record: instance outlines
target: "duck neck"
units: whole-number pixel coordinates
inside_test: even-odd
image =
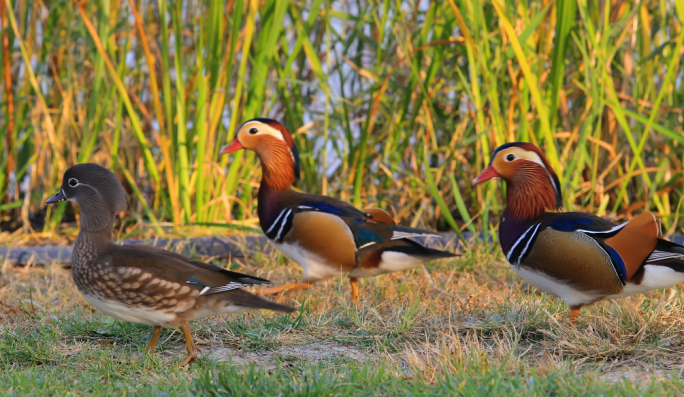
[[[104,245],[108,244],[112,242],[112,236],[111,238],[112,230],[110,229],[103,229],[99,231],[89,231],[81,230],[78,235],[76,242],[77,246],[79,241],[87,241],[90,243],[96,243],[99,245]]]
[[[286,192],[291,190],[289,189],[282,191],[276,189],[272,186],[264,181],[263,177],[258,194],[258,206],[257,210],[261,228],[265,232],[267,231],[278,216],[281,209],[279,204],[281,197]]]
[[[557,211],[561,205],[559,192],[556,187],[557,182],[545,174],[530,172],[521,172],[512,179],[507,181],[507,205],[503,213],[499,229],[499,238],[501,246],[504,252],[508,251],[514,243],[527,229],[534,220],[548,211]]]
[[[113,228],[116,215],[105,208],[100,208],[101,206],[86,202],[82,204],[78,203],[81,208],[80,215],[80,232],[107,234],[105,235],[110,236]]]
[[[74,269],[74,275],[76,278],[80,268],[86,267],[100,255],[108,246],[112,244],[111,237],[111,228],[97,231],[89,231],[81,229],[75,243],[72,258],[72,265]]]
[[[291,151],[284,145],[270,145],[257,152],[259,158],[262,166],[262,174],[261,187],[268,186],[277,191],[288,191],[295,181],[295,170],[294,157]]]
[[[559,192],[555,181],[550,177],[545,174],[536,172],[520,172],[513,178],[507,182],[507,205],[506,209],[510,216],[518,221],[527,221],[543,214],[548,211],[553,211],[558,210],[561,205]]]
[[[85,249],[90,252],[96,251],[98,247],[102,247],[111,244],[111,236],[114,224],[114,215],[110,215],[107,211],[89,211],[87,207],[81,209],[80,228],[79,234],[74,249],[74,254]]]

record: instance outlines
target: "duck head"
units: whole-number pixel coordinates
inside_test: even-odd
[[[512,216],[518,219],[530,219],[540,215],[547,211],[556,211],[562,206],[562,194],[558,178],[540,149],[530,143],[518,142],[503,144],[493,153],[488,167],[477,177],[471,181],[473,185],[478,184],[496,177],[503,178],[507,185],[507,209]]]
[[[234,140],[219,153],[228,154],[244,149],[255,151],[261,162],[263,171],[262,182],[277,190],[288,190],[295,181],[299,179],[300,169],[298,150],[290,133],[285,126],[275,120],[264,118],[256,118],[246,122],[240,126]]]
[[[64,172],[62,185],[59,192],[47,200],[45,204],[52,204],[68,200],[78,204],[81,209],[81,229],[85,231],[97,231],[112,227],[116,215],[127,208],[125,192],[119,179],[111,171],[104,167],[93,163],[85,163],[72,166]]]

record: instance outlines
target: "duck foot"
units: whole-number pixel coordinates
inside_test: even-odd
[[[353,303],[358,301],[359,295],[359,293],[358,278],[350,277],[349,280],[351,288],[351,300]]]
[[[572,309],[571,307],[570,319],[570,323],[567,325],[571,328],[575,326],[578,318],[579,317],[580,309],[578,308]]]
[[[151,354],[152,353],[153,353],[160,335],[162,328],[161,326],[154,326],[152,333],[151,339],[150,340],[146,347],[146,351]]]
[[[187,365],[198,358],[197,351],[198,351],[197,347],[194,343],[188,322],[184,321],[181,325],[182,330],[185,338],[187,351],[188,351],[188,356],[178,366],[183,367]]]

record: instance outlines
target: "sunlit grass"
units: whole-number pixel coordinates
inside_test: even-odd
[[[567,327],[569,312],[561,300],[540,293],[520,280],[502,261],[494,246],[477,246],[460,259],[430,263],[427,268],[362,280],[360,304],[351,304],[347,280],[332,280],[311,290],[272,298],[300,309],[291,315],[257,312],[211,318],[191,323],[193,334],[201,350],[199,360],[180,370],[176,365],[185,356],[183,338],[177,329],[164,329],[154,355],[143,352],[152,327],[115,320],[92,309],[74,288],[70,272],[57,265],[31,269],[4,267],[0,280],[0,395],[108,395],[126,393],[138,395],[256,395],[290,396],[299,395],[521,395],[654,395],[684,393],[681,370],[684,345],[680,342],[684,316],[681,293],[668,300],[665,290],[585,308],[576,327]],[[231,268],[282,282],[299,277],[300,268],[273,255],[259,254]]]

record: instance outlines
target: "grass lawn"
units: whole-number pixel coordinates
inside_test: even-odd
[[[309,290],[273,298],[300,308],[299,313],[288,315],[258,312],[207,319],[190,324],[201,351],[199,360],[184,369],[176,366],[185,356],[182,335],[175,329],[164,329],[155,354],[147,355],[144,350],[152,327],[116,321],[93,310],[73,286],[70,271],[61,266],[17,268],[5,264],[0,277],[0,395],[224,395],[282,396],[361,395],[605,395],[609,396],[684,394],[682,371],[684,360],[682,295],[677,291],[666,291],[598,304],[583,311],[576,328],[566,326],[569,311],[560,300],[538,292],[521,281],[504,262],[495,246],[479,247],[454,260],[435,262],[423,269],[362,280],[360,304],[350,304],[347,280],[333,280]],[[301,275],[299,267],[275,257],[258,255],[230,267],[279,282],[295,280]]]

